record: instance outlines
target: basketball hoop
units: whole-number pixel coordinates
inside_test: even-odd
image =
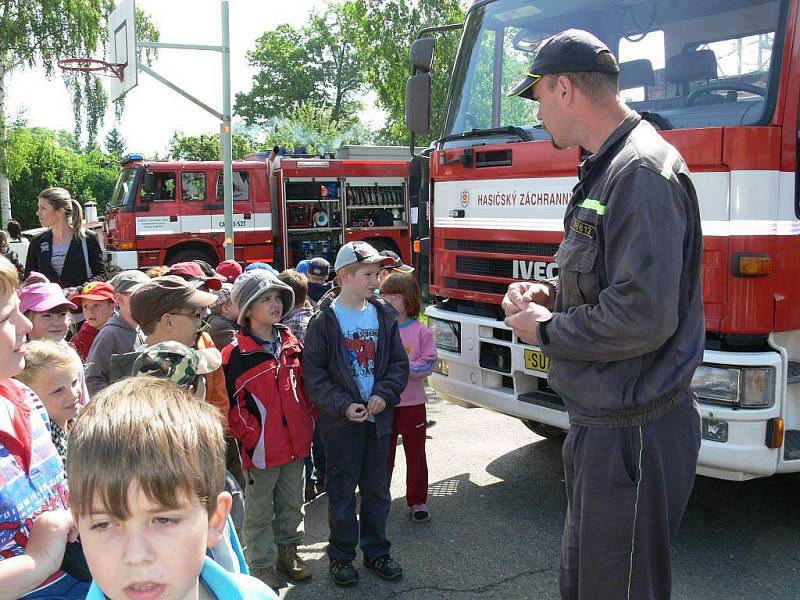
[[[84,58],[67,58],[58,60],[58,66],[63,70],[77,72],[85,72],[108,77],[115,77],[121,81],[124,81],[124,70],[125,64],[113,64],[100,59]]]

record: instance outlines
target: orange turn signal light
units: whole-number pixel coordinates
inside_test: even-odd
[[[420,240],[414,240],[413,243],[413,252],[419,254],[420,252],[421,245],[420,244]]]
[[[766,435],[766,445],[770,448],[779,448],[783,446],[785,431],[783,418],[778,417],[767,420]]]
[[[739,277],[763,277],[767,276],[771,273],[772,267],[771,257],[766,254],[738,253],[734,255],[732,267],[733,275]]]
[[[132,241],[123,241],[119,243],[119,246],[120,250],[134,250],[135,248],[135,243]]]

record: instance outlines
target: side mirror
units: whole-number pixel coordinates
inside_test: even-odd
[[[413,75],[419,71],[426,73],[430,72],[434,56],[434,51],[436,39],[431,37],[416,39],[412,45],[410,51],[410,59]]]
[[[421,135],[428,135],[430,131],[431,95],[431,75],[426,72],[421,72],[408,78],[406,86],[406,125],[408,129],[412,134]]]
[[[145,172],[141,191],[141,198],[143,202],[149,202],[155,198],[156,188],[156,174],[152,172],[148,171]]]

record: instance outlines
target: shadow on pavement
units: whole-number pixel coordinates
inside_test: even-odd
[[[558,598],[558,563],[566,503],[559,441],[539,440],[505,453],[489,463],[481,477],[476,469],[430,483],[428,504],[434,519],[428,524],[415,524],[408,520],[404,496],[393,500],[388,526],[393,555],[402,565],[406,574],[401,582],[384,582],[362,567],[360,553],[356,561],[361,580],[355,588],[341,589],[333,585],[327,573],[327,503],[325,495],[306,505],[306,541],[300,550],[314,572],[313,581],[282,590],[281,596],[293,600],[321,598],[430,600],[480,598],[543,600]],[[673,550],[673,600],[743,600],[762,597],[796,598],[800,572],[797,548],[800,532],[800,475],[795,474],[735,483],[699,476]],[[458,456],[429,458],[429,460],[448,460],[460,465]]]
[[[295,600],[314,598],[424,599],[465,598],[543,599],[557,598],[558,556],[564,513],[564,494],[561,473],[546,466],[555,460],[560,464],[560,444],[547,441],[538,441],[513,451],[490,464],[487,470],[497,480],[487,485],[478,485],[465,473],[429,484],[429,503],[433,518],[428,524],[415,524],[408,519],[405,497],[396,498],[392,504],[387,533],[393,544],[392,553],[405,570],[402,582],[384,582],[361,566],[360,550],[355,562],[360,574],[360,583],[351,589],[339,589],[328,579],[328,558],[324,551],[327,541],[327,503],[324,495],[306,506],[306,540],[300,551],[314,572],[314,581],[283,590],[281,596]]]

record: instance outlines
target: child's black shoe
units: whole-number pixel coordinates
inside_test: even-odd
[[[403,573],[402,569],[399,564],[394,561],[389,554],[381,557],[370,559],[364,558],[364,566],[373,571],[382,578],[388,580],[395,580],[402,577]]]
[[[335,584],[345,587],[356,585],[358,581],[358,573],[353,566],[352,561],[344,560],[331,559],[329,567],[330,573]]]

